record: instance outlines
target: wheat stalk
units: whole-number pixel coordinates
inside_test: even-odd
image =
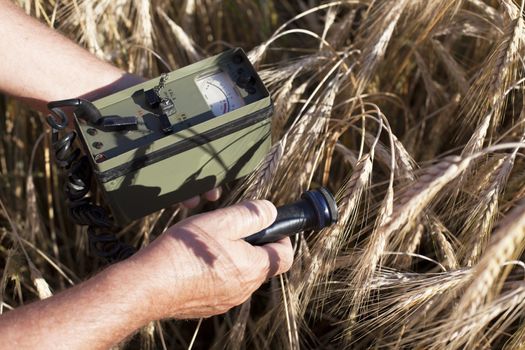
[[[393,212],[389,220],[374,231],[360,258],[350,283],[364,287],[347,297],[352,301],[352,309],[348,320],[349,324],[349,328],[352,328],[356,317],[363,307],[370,292],[369,284],[374,272],[381,269],[382,259],[390,240],[392,234],[407,225],[409,220],[414,220],[417,216],[444,186],[461,174],[463,170],[467,167],[471,160],[470,158],[463,159],[459,157],[449,157],[428,169],[425,175],[421,176],[415,184],[401,195],[394,204]]]
[[[450,270],[457,270],[460,266],[457,259],[454,247],[449,241],[448,237],[453,236],[446,228],[442,223],[436,219],[431,221],[431,229],[430,234],[433,240],[438,248],[438,253],[441,257],[440,261],[442,261],[445,267]]]
[[[157,7],[157,11],[161,16],[168,24],[174,36],[179,47],[183,48],[189,57],[190,62],[200,61],[203,57],[197,52],[196,43],[187,34],[182,27],[181,27],[173,20],[159,7]]]
[[[484,188],[481,189],[481,193],[473,210],[466,220],[466,224],[459,236],[463,238],[467,254],[466,259],[466,265],[471,266],[476,263],[485,247],[489,233],[492,229],[492,225],[496,217],[498,206],[499,195],[504,187],[514,163],[515,154],[511,154],[504,158],[501,164],[492,173],[493,177]]]
[[[453,319],[458,319],[467,318],[476,313],[476,310],[484,303],[489,303],[497,291],[493,290],[497,285],[497,281],[506,275],[501,273],[504,269],[503,263],[509,260],[515,259],[524,250],[525,230],[525,203],[521,203],[506,216],[494,233],[486,253],[480,261],[474,268],[472,281],[465,291],[451,317]]]
[[[513,18],[507,26],[500,42],[491,53],[478,78],[472,85],[465,98],[468,102],[465,108],[467,121],[477,121],[477,115],[481,114],[485,115],[493,107],[493,111],[491,122],[494,125],[499,125],[502,117],[502,113],[504,105],[503,100],[505,93],[514,81],[516,76],[516,65],[519,59],[519,51],[523,44],[524,34],[524,25],[522,17],[518,16]],[[485,95],[491,96],[489,100],[480,99]],[[484,119],[483,124],[487,123]]]

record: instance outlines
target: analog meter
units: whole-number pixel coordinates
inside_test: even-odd
[[[235,84],[227,73],[223,71],[220,71],[209,74],[207,74],[197,79],[197,84],[201,93],[211,109],[212,113],[216,116],[222,115],[241,107],[245,105],[245,103],[238,90]]]
[[[118,223],[125,223],[166,207],[250,173],[266,154],[270,145],[270,118],[272,111],[272,103],[268,92],[246,55],[241,49],[233,49],[98,100],[83,104],[91,108],[79,108],[75,113],[75,124],[80,138],[88,155],[95,175]]]

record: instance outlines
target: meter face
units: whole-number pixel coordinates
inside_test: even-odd
[[[219,71],[197,78],[196,83],[207,104],[209,105],[214,116],[219,116],[239,108],[245,105],[244,99],[240,95],[237,90],[234,83],[228,74],[223,71]]]

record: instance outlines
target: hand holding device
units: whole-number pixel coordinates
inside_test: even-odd
[[[304,192],[300,201],[277,208],[277,217],[274,223],[267,228],[244,239],[255,246],[277,241],[281,239],[306,230],[318,230],[336,223],[338,219],[338,211],[334,197],[326,188],[322,187],[316,190]]]

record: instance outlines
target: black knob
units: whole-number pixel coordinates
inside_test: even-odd
[[[300,200],[294,203],[277,208],[277,218],[273,224],[265,229],[245,238],[247,242],[253,245],[260,245],[276,241],[283,238],[305,230],[318,230],[336,223],[338,219],[338,209],[333,195],[325,188],[320,188],[316,190],[307,191],[303,193]]]
[[[239,87],[244,88],[248,87],[249,86],[255,85],[256,81],[254,77],[247,72],[241,69],[239,69],[239,74],[237,78],[236,83]]]

